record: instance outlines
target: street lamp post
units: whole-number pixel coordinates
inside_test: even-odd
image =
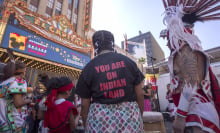
[[[153,73],[155,81],[156,90],[157,98],[157,111],[160,112],[160,108],[159,99],[158,91],[157,82],[155,74],[153,61],[157,60],[155,59],[157,58],[150,57],[152,63]]]

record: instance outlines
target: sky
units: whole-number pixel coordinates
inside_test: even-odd
[[[126,33],[128,39],[138,35],[140,30],[142,33],[151,32],[154,37],[164,52],[166,58],[169,56],[169,50],[166,46],[166,40],[159,37],[161,30],[167,28],[163,23],[164,12],[164,8],[161,0],[93,0],[92,16],[91,25],[93,29],[98,30],[109,30],[114,34],[115,38],[115,43],[121,48],[121,41],[124,41],[124,34]],[[220,46],[220,20],[218,21],[211,21],[203,23],[199,22],[195,23],[194,31],[200,40],[203,48],[205,50],[216,47]]]

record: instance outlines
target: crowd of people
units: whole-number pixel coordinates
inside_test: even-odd
[[[35,87],[28,87],[25,78],[26,67],[24,63],[18,60],[16,61],[12,59],[3,67],[3,74],[1,78],[0,89],[0,132],[7,133],[67,133],[80,132],[77,128],[79,125],[84,127],[82,132],[90,133],[99,132],[107,132],[144,133],[143,114],[144,111],[157,111],[157,105],[155,102],[155,92],[152,88],[152,84],[144,85],[144,76],[137,66],[135,62],[126,56],[117,53],[114,48],[114,35],[110,32],[105,30],[95,31],[92,37],[92,41],[94,48],[95,56],[83,69],[76,85],[74,85],[70,78],[65,76],[59,77],[50,77],[44,73],[38,76],[39,85]],[[184,6],[180,3],[174,0],[163,0],[166,11],[164,20],[168,26],[166,34],[167,42],[171,52],[168,63],[171,77],[170,83],[166,85],[167,91],[166,97],[169,102],[168,109],[173,120],[173,129],[175,133],[191,133],[195,132],[204,133],[220,133],[220,111],[219,88],[218,83],[211,69],[208,56],[203,52],[198,39],[193,33],[192,29],[195,22],[208,19],[201,15],[199,11],[204,11],[202,14],[208,15],[219,8],[214,8],[206,13],[204,9],[210,6],[214,6],[218,1],[213,2],[208,4],[204,1],[197,1],[201,6],[196,6],[200,10],[195,10],[189,5],[194,3],[187,1],[188,6]],[[188,14],[183,14],[185,10]],[[213,13],[209,18],[212,19]]]
[[[97,56],[86,65],[81,74],[76,85],[67,77],[50,77],[45,74],[38,75],[38,85],[35,87],[28,87],[25,78],[26,67],[24,63],[18,60],[16,61],[12,60],[3,67],[3,77],[0,86],[0,132],[7,133],[15,132],[16,133],[59,133],[63,132],[68,133],[79,132],[84,132],[88,133],[93,132],[121,132],[138,133],[144,132],[143,118],[143,111],[157,111],[155,100],[155,91],[150,83],[144,87],[144,76],[137,66],[136,63],[127,57],[114,51],[114,37],[112,33],[108,31],[102,30],[94,33],[93,38],[92,37],[96,55]],[[186,109],[185,105],[181,103],[177,104],[175,102],[181,102],[182,96],[180,97],[180,101],[176,101],[175,97],[176,93],[174,88],[177,83],[178,77],[174,78],[171,84],[167,84],[167,93],[166,97],[169,102],[168,109],[174,121],[174,132],[180,132],[192,130],[199,131],[204,130],[194,126],[187,128],[181,127],[184,122],[185,117],[183,117],[184,113],[179,109]],[[201,102],[197,101],[197,103],[189,106],[197,106],[197,104],[203,104],[206,102],[210,108],[215,107],[208,101]],[[211,116],[218,116],[216,111],[213,108]],[[216,127],[218,123],[218,119],[214,119]],[[80,125],[83,130],[77,129]],[[218,131],[220,129],[216,128],[214,130]],[[187,90],[185,93],[190,94]]]
[[[3,67],[3,74],[2,81],[0,85],[0,133],[54,133],[64,132],[68,133],[73,132],[81,132],[76,129],[81,118],[79,114],[80,110],[80,99],[75,93],[75,88],[72,81],[67,77],[55,77],[49,78],[49,76],[45,74],[40,74],[38,77],[38,85],[35,87],[28,87],[25,78],[26,67],[24,63],[18,60],[16,61],[12,60]],[[72,100],[67,100],[71,95],[74,97]]]
[[[96,56],[83,70],[78,81],[76,88],[72,81],[67,77],[50,77],[45,74],[38,75],[38,85],[32,87],[28,87],[25,78],[26,67],[24,63],[18,60],[16,61],[12,60],[4,66],[3,71],[4,76],[0,85],[0,132],[9,133],[13,132],[18,133],[57,133],[66,132],[64,133],[81,132],[143,132],[143,123],[142,116],[144,109],[143,81],[144,77],[134,61],[123,55],[119,54],[114,51],[114,37],[112,33],[108,31],[103,30],[101,31],[97,31],[93,36],[93,42],[96,52]],[[78,129],[79,126],[84,126],[83,130]],[[112,80],[114,85],[115,86],[111,86]]]

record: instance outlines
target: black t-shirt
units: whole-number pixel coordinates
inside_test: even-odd
[[[136,95],[135,91],[134,86],[140,83],[144,78],[143,74],[141,73],[136,64],[136,63],[127,57],[121,54],[110,52],[111,53],[106,53],[98,56],[96,57],[87,64],[83,70],[79,78],[77,85],[76,93],[81,97],[84,98],[92,98],[93,102],[105,104],[114,104],[126,101],[136,101]]]

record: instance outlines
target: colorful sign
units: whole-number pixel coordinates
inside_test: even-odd
[[[159,74],[154,74],[156,75],[152,74],[146,74],[145,77],[146,84],[147,84],[151,83],[152,85],[152,89],[155,90],[156,90],[156,85],[157,87],[156,83],[159,76]]]
[[[86,0],[86,4],[85,2],[86,6],[85,14],[84,23],[84,29],[85,31],[89,30],[90,26],[91,21],[90,23],[91,9],[91,0]]]
[[[50,40],[58,43],[62,45],[70,48],[77,51],[89,54],[91,54],[92,48],[91,43],[90,45],[88,40],[83,40],[83,38],[76,34],[72,24],[70,22],[64,15],[58,16],[54,16],[50,18],[47,18],[36,13],[30,12],[25,5],[21,6],[17,5],[19,3],[13,2],[9,2],[6,9],[5,14],[8,18],[11,14],[15,13],[15,15],[14,19],[17,19],[19,24],[34,32],[39,35],[44,37]]]
[[[43,29],[50,32],[51,33],[60,37],[63,39],[67,40],[67,41],[71,42],[71,43],[81,47],[85,47],[87,45],[82,43],[85,43],[81,41],[80,40],[75,34],[74,36],[74,32],[70,30],[70,28],[68,26],[68,20],[63,16],[64,17],[59,17],[58,21],[53,20],[53,19],[51,20],[53,24],[50,24],[43,20],[34,16],[26,15],[23,16],[23,17],[30,22],[35,25],[42,28]]]
[[[26,46],[27,41],[27,37],[23,36],[18,35],[20,34],[14,33],[10,33],[9,38],[10,38],[9,43],[9,48],[18,48],[20,50],[24,51]]]
[[[11,48],[16,51],[19,52],[29,55],[48,60],[65,65],[66,65],[80,69],[83,69],[86,64],[90,61],[90,57],[88,54],[84,54],[80,53],[68,48],[51,41],[36,35],[37,34],[30,33],[30,31],[24,30],[8,24],[6,28],[5,34],[1,46],[5,48]]]

